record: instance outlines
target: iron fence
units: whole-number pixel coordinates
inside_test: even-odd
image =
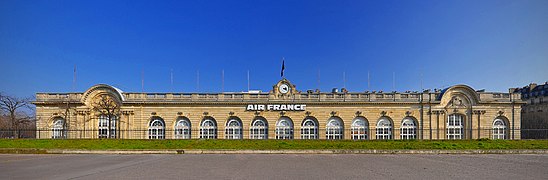
[[[416,129],[385,129],[381,130],[375,129],[350,129],[328,130],[319,128],[317,129],[301,129],[297,128],[282,131],[274,129],[265,129],[260,131],[247,129],[210,129],[206,130],[194,129],[189,129],[184,131],[172,129],[150,129],[114,130],[108,131],[104,129],[74,129],[64,130],[42,129],[0,129],[0,138],[50,139],[97,139],[106,138],[129,139],[201,139],[205,138],[224,139],[281,139],[282,137],[292,139],[353,139],[357,140],[362,139],[368,140],[383,139],[421,139],[425,140],[448,139],[478,139],[482,138],[493,139],[548,139],[548,129],[505,129],[501,131],[498,129],[465,129],[456,131],[445,129],[426,129],[422,130]]]

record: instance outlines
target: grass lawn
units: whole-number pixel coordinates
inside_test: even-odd
[[[345,140],[338,140],[334,141],[328,140],[127,140],[105,139],[73,139],[69,140],[49,139],[0,139],[0,149],[4,148],[47,149],[74,149],[97,150],[110,150],[163,149],[235,149],[258,150],[304,149],[447,149],[451,150],[468,149],[548,149],[548,140],[447,140],[376,140],[359,141]]]

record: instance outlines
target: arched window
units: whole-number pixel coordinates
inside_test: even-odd
[[[239,119],[235,118],[231,118],[227,123],[225,129],[225,139],[242,139],[242,127],[240,122]]]
[[[250,139],[268,139],[268,125],[265,119],[261,117],[257,117],[252,123],[252,125],[250,129]]]
[[[452,114],[448,116],[447,127],[447,139],[463,139],[464,135],[464,131],[463,116],[458,114]]]
[[[117,123],[117,117],[113,115],[110,116],[111,119],[109,120],[109,116],[104,114],[103,114],[99,116],[98,137],[101,138],[116,138],[117,136],[116,130],[118,129],[116,127]],[[110,131],[108,130],[109,128],[109,123],[110,121]]]
[[[158,118],[157,119],[153,119],[149,125],[148,131],[149,133],[149,139],[165,139],[165,125],[163,120]]]
[[[291,119],[287,117],[281,117],[276,124],[275,135],[276,133],[276,139],[293,139],[293,123]]]
[[[62,118],[57,118],[55,119],[54,119],[52,127],[52,139],[65,139],[67,135],[65,129],[65,120]]]
[[[341,119],[337,117],[331,117],[328,121],[326,127],[326,139],[343,139],[343,124]]]
[[[384,117],[378,121],[376,129],[376,138],[379,139],[392,139],[392,125],[391,121]]]
[[[176,139],[190,139],[191,137],[191,125],[190,121],[187,118],[183,117],[179,117],[174,128],[175,134],[174,134]]]
[[[318,126],[315,120],[314,120],[310,118],[306,118],[301,125],[301,139],[318,139]]]
[[[354,119],[351,126],[351,135],[353,140],[363,140],[368,139],[368,123],[366,119],[362,117],[358,117]]]
[[[203,139],[217,139],[217,125],[215,120],[211,118],[207,118],[202,121],[200,128],[200,138]]]
[[[400,138],[403,139],[416,139],[416,131],[417,127],[414,120],[410,118],[406,118],[402,120],[402,122],[400,130]]]
[[[506,132],[507,126],[504,120],[500,119],[495,119],[493,123],[493,139],[506,139]]]

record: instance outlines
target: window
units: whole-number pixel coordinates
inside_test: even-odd
[[[276,124],[275,135],[276,133],[276,139],[293,139],[293,124],[291,119],[287,117],[281,117]]]
[[[179,117],[174,128],[175,134],[174,134],[176,139],[190,139],[191,137],[191,124],[189,120],[185,117]]]
[[[452,114],[450,115],[449,115],[447,123],[447,139],[463,139],[464,132],[463,117],[462,115],[456,114]]]
[[[331,117],[328,121],[327,125],[326,126],[326,139],[343,139],[343,126],[342,121],[340,118],[336,117]]]
[[[400,138],[403,139],[416,139],[416,131],[417,127],[414,120],[410,118],[405,118],[404,120],[403,118],[402,124],[400,130]]]
[[[379,139],[392,139],[392,124],[390,120],[388,120],[385,116],[378,121],[376,129],[376,138]]]
[[[117,122],[117,117],[113,115],[111,115],[111,120],[109,120],[109,117],[108,115],[100,115],[99,118],[98,137],[101,138],[115,138],[117,137],[116,128]],[[109,128],[109,121],[110,121],[110,131],[108,130]]]
[[[368,125],[367,120],[363,117],[358,117],[354,119],[351,126],[351,135],[353,140],[363,140],[368,139]]]
[[[150,124],[148,129],[149,133],[149,139],[165,139],[165,125],[163,120],[158,118],[154,119],[153,119]]]
[[[202,121],[200,128],[200,138],[203,139],[217,139],[217,125],[215,120],[211,118],[207,118]]]
[[[506,139],[506,129],[507,127],[505,121],[501,119],[495,119],[493,123],[493,139]]]
[[[225,139],[242,139],[242,127],[240,122],[239,119],[235,118],[231,118],[227,123],[226,125],[225,132]]]
[[[61,118],[57,118],[53,121],[52,130],[52,139],[62,139],[66,138],[67,135],[65,129],[65,120]]]
[[[261,117],[257,117],[252,123],[252,125],[250,129],[250,139],[268,139],[268,125],[265,119]]]
[[[308,118],[304,120],[301,126],[301,139],[318,139],[318,128],[317,123],[312,119]]]

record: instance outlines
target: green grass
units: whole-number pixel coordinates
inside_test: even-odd
[[[5,148],[44,149],[74,149],[97,150],[126,150],[149,149],[235,149],[258,150],[304,149],[446,149],[451,150],[474,149],[548,149],[548,140],[443,140],[424,140],[420,141],[412,140],[388,140],[384,141],[376,140],[361,141],[343,140],[332,141],[328,140],[119,140],[107,139],[85,140],[64,140],[42,139],[0,139],[0,149]]]

